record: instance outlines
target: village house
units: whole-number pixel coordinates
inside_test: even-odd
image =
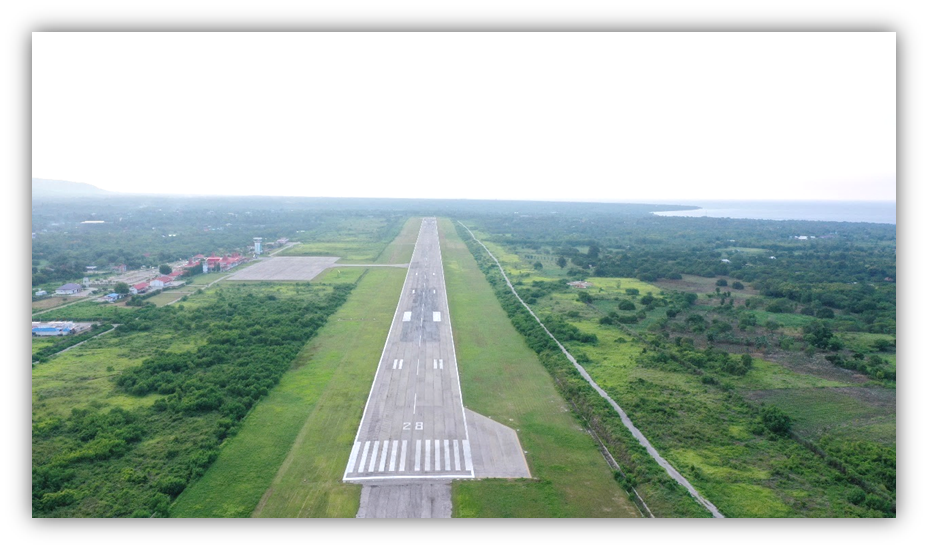
[[[55,293],[59,295],[71,295],[76,294],[82,291],[83,289],[82,285],[75,283],[68,283],[56,289]]]

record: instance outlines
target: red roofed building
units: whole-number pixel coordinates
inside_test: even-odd
[[[130,293],[134,295],[144,293],[148,290],[150,285],[146,282],[142,282],[137,284],[130,287]]]

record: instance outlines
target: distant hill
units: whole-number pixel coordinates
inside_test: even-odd
[[[32,198],[41,198],[84,197],[92,196],[113,195],[114,193],[99,188],[89,184],[67,181],[32,178]]]

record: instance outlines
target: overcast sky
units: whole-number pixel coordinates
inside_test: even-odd
[[[755,199],[796,200],[896,200],[895,33],[406,33],[239,34],[227,33],[37,33],[33,34],[32,111],[32,177],[83,182],[114,191],[146,193],[374,197],[607,200],[611,201]]]

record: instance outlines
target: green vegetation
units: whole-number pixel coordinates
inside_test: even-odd
[[[114,333],[90,341],[75,350],[37,366],[33,375],[33,515],[56,517],[143,517],[167,515],[169,504],[192,481],[201,476],[217,456],[219,444],[234,431],[256,401],[272,388],[303,346],[346,299],[351,286],[317,287],[299,284],[288,300],[279,300],[274,293],[261,293],[254,287],[230,288],[200,295],[204,307],[186,309],[182,307],[127,309],[138,315],[118,327]]]
[[[895,265],[881,255],[886,249],[865,240],[872,237],[859,232],[854,244],[826,241],[803,252],[802,275],[769,270],[763,284],[744,285],[751,277],[716,259],[702,269],[678,259],[674,272],[630,285],[626,279],[588,276],[606,274],[609,258],[621,258],[623,269],[636,265],[630,249],[658,264],[692,235],[635,245],[637,229],[631,230],[630,244],[617,249],[597,246],[595,257],[572,240],[553,232],[533,233],[545,225],[520,227],[510,220],[502,235],[477,234],[502,262],[520,294],[604,389],[616,399],[650,440],[698,489],[728,516],[875,516],[894,515],[895,479],[894,337],[883,332],[864,334],[848,330],[883,323],[887,317],[867,317],[871,307],[852,303],[876,295],[893,297],[884,310],[894,317],[894,288],[881,279],[864,289],[832,283],[817,255],[828,258],[832,247],[842,250],[845,264],[826,264],[848,270],[868,250],[884,265]],[[480,248],[471,246],[514,324],[543,359],[552,349],[532,319],[523,315]],[[539,273],[533,264],[548,253],[571,259],[559,272]],[[810,294],[776,296],[770,289],[783,287],[774,277],[782,277]],[[570,289],[565,282],[580,279],[595,283],[585,290]],[[617,244],[622,238],[601,229],[597,241]],[[817,406],[805,406],[805,396],[821,396]],[[495,223],[484,218],[471,223],[486,227]],[[862,380],[846,368],[866,374],[872,381]],[[860,448],[864,457],[858,460],[851,450]],[[874,230],[879,239],[895,238]],[[825,290],[838,294],[822,298]],[[635,461],[625,458],[624,468]],[[642,493],[639,476],[633,475]]]
[[[253,236],[263,236],[270,251],[280,236],[301,243],[283,253],[337,255],[343,263],[407,263],[423,214],[463,219],[503,263],[518,292],[670,462],[728,516],[895,516],[896,242],[894,225],[654,217],[649,205],[559,204],[530,202],[224,198],[193,199],[112,197],[33,201],[33,290],[81,280],[86,265],[156,267],[198,254],[246,253]],[[358,487],[338,482],[374,371],[367,354],[378,354],[404,271],[335,266],[309,284],[219,281],[230,273],[191,274],[183,291],[153,294],[116,304],[53,296],[33,299],[33,320],[73,320],[120,327],[57,356],[54,352],[92,335],[34,341],[33,398],[33,514],[39,516],[261,515],[350,516],[356,511]],[[446,221],[441,221],[447,276],[466,406],[517,428],[536,480],[455,482],[454,513],[459,516],[559,516],[636,515],[622,489],[637,491],[657,516],[703,516],[707,514],[655,464],[515,299],[479,247],[467,252]],[[592,432],[618,462],[622,472],[610,472],[586,431]],[[581,290],[566,285],[578,279],[592,284]],[[108,223],[80,224],[91,217]]]

